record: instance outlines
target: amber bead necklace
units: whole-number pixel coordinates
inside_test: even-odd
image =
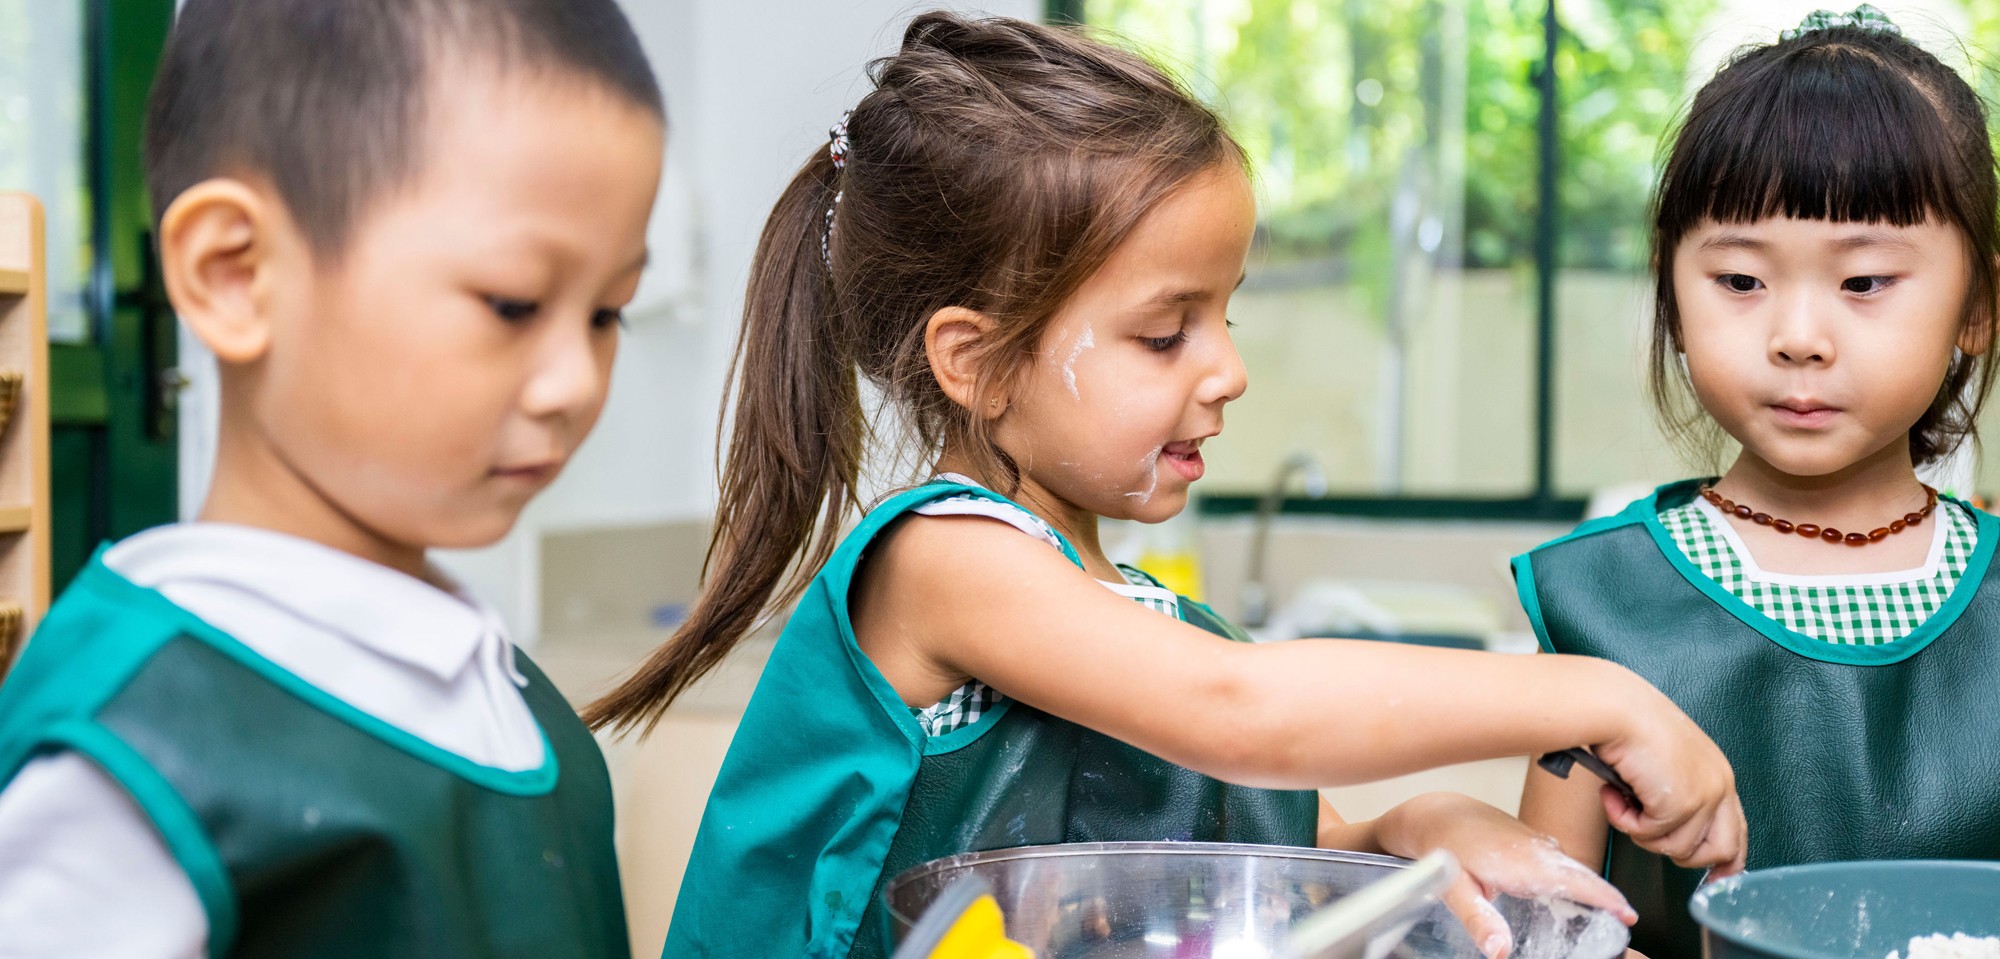
[[[1796,523],[1764,513],[1722,497],[1712,486],[1704,484],[1699,490],[1702,497],[1726,514],[1749,520],[1758,525],[1771,527],[1780,534],[1795,534],[1829,543],[1859,547],[1883,540],[1889,536],[1920,524],[1935,511],[1938,500],[1936,489],[1924,484],[1927,500],[1920,511],[1908,513],[1886,526],[1874,529],[1866,533],[1854,532],[1844,533],[1834,528],[1807,523]]]

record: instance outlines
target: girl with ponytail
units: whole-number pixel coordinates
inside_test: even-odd
[[[1256,218],[1242,153],[1215,116],[1149,63],[1063,29],[934,13],[916,17],[896,54],[871,65],[874,86],[791,181],[764,228],[746,298],[718,520],[702,595],[678,633],[587,715],[600,728],[649,730],[675,698],[718,663],[769,610],[792,609],[709,800],[668,938],[667,957],[883,956],[882,882],[906,866],[969,850],[1059,842],[1166,839],[1334,846],[1409,855],[1450,847],[1468,868],[1451,901],[1490,956],[1512,943],[1486,894],[1555,894],[1631,914],[1619,896],[1504,814],[1460,796],[1422,796],[1371,822],[1347,824],[1311,790],[1477,759],[1592,746],[1634,786],[1644,809],[1607,798],[1612,823],[1675,860],[1729,870],[1744,854],[1729,766],[1694,724],[1632,673],[1598,659],[1509,657],[1342,640],[1254,645],[1212,611],[1105,557],[1097,536],[1100,516],[1158,522],[1178,513],[1203,469],[1200,447],[1247,384],[1227,328],[1226,305],[1241,278]],[[856,488],[872,442],[915,441],[933,478],[863,511]],[[883,416],[864,414],[861,378],[880,388]]]

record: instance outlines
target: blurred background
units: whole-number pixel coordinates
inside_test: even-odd
[[[1659,483],[1716,467],[1681,461],[1658,437],[1642,385],[1650,299],[1646,208],[1660,140],[1691,93],[1737,45],[1768,41],[1826,0],[998,0],[954,9],[1083,24],[1166,63],[1225,115],[1253,158],[1262,219],[1248,279],[1232,310],[1252,387],[1208,449],[1209,472],[1192,513],[1165,528],[1115,530],[1120,558],[1140,559],[1270,638],[1341,634],[1517,651],[1533,648],[1505,571],[1505,559]],[[575,700],[586,700],[672,630],[695,592],[715,492],[715,421],[751,252],[764,215],[794,168],[825,143],[828,125],[866,89],[861,64],[890,51],[916,4],[893,0],[626,0],[667,94],[671,125],[667,173],[652,231],[653,262],[620,352],[610,404],[593,440],[504,543],[443,561],[496,603]],[[138,147],[146,95],[173,0],[0,0],[0,189],[30,189],[48,206],[54,569],[58,589],[100,542],[193,513],[205,488],[214,417],[212,369],[177,329],[154,271]],[[637,955],[656,954],[695,818],[768,642],[754,642],[645,743],[614,743]],[[1989,94],[2000,92],[1990,52],[2000,46],[2000,0],[1880,1],[1893,20]],[[1520,763],[1484,764],[1334,795],[1349,817],[1367,817],[1419,788],[1461,788],[1510,809],[1518,800]],[[1969,495],[1994,481],[1997,453],[1968,453],[1946,471],[1949,486]]]

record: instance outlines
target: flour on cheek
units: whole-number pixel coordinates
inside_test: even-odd
[[[1143,491],[1128,492],[1124,494],[1127,498],[1135,499],[1140,505],[1149,502],[1157,487],[1158,479],[1158,459],[1164,449],[1164,445],[1154,447],[1140,462],[1140,468],[1146,472],[1148,480],[1147,485]]]
[[[1086,326],[1081,333],[1073,342],[1061,367],[1061,371],[1068,391],[1074,399],[1080,400],[1080,392],[1077,386],[1075,371],[1075,366],[1078,360],[1085,351],[1094,347],[1094,336],[1092,327]]]

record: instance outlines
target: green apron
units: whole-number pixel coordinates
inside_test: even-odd
[[[1276,791],[1228,785],[1016,701],[1005,701],[973,725],[928,739],[909,709],[857,646],[847,612],[850,582],[871,540],[894,521],[924,503],[966,493],[1007,502],[984,488],[937,482],[897,495],[867,515],[814,579],[778,640],[709,797],[663,953],[667,959],[881,957],[888,951],[887,917],[880,903],[885,882],[905,867],[961,852],[1050,843],[1137,840],[1219,841],[1310,846],[1316,837],[1318,799],[1313,791]],[[1234,640],[1243,638],[1206,607],[1182,598],[1185,620]],[[1061,544],[1066,557],[1082,566],[1072,546]]]
[[[1898,858],[2000,859],[2000,727],[1986,711],[2000,700],[2000,577],[1991,564],[1999,525],[1989,513],[1977,513],[1977,547],[1961,580],[1941,609],[1903,640],[1872,646],[1835,645],[1786,629],[1706,578],[1688,561],[1659,521],[1659,513],[1691,502],[1700,481],[1667,485],[1613,517],[1596,520],[1513,561],[1520,598],[1545,650],[1602,657],[1628,666],[1679,704],[1720,746],[1733,764],[1750,829],[1750,868],[1842,860]],[[1700,956],[1699,930],[1686,909],[1702,873],[1678,868],[1613,832],[1605,871],[1641,914],[1631,947],[1657,959]]]
[[[513,773],[477,765],[369,716],[293,675],[149,589],[134,585],[93,559],[55,605],[0,692],[0,785],[37,754],[69,749],[90,758],[132,795],[188,875],[207,915],[211,957],[314,957],[401,956],[540,959],[552,956],[624,959],[630,954],[614,852],[610,782],[596,743],[551,683],[523,654],[516,662],[529,681],[523,696],[544,733],[547,757],[537,769]]]

